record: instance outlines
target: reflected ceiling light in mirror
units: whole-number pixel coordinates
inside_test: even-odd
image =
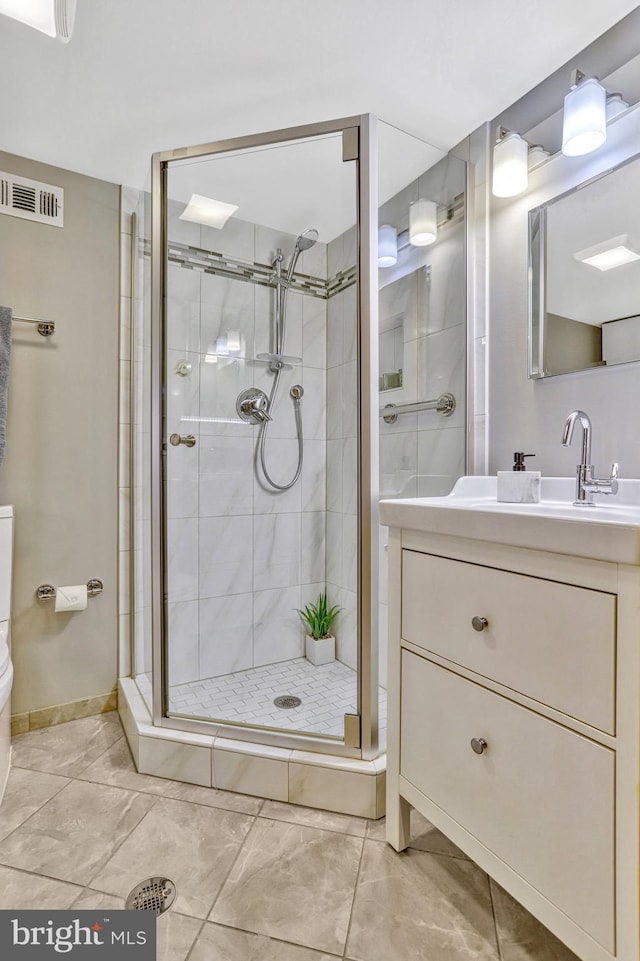
[[[526,190],[528,185],[528,142],[517,133],[498,127],[498,138],[493,150],[493,165],[492,192],[495,196],[505,198],[516,196]]]
[[[378,267],[385,268],[393,266],[397,263],[398,257],[398,241],[397,230],[393,225],[386,224],[380,226],[378,230]]]
[[[640,260],[640,254],[635,251],[627,235],[620,235],[584,249],[573,254],[574,259],[602,271],[606,271]]]
[[[562,151],[566,156],[582,156],[599,148],[606,141],[606,90],[595,77],[587,77],[576,69],[572,76],[572,86],[564,101],[564,109]]]
[[[411,203],[409,210],[409,241],[411,245],[419,247],[427,246],[434,243],[437,238],[437,204],[427,199],[421,198]]]
[[[222,202],[196,194],[192,194],[191,199],[178,219],[199,223],[219,229],[223,228],[231,216],[237,212],[238,206]]]
[[[74,24],[76,8],[76,0],[0,0],[0,14],[8,16],[65,43],[70,40]]]

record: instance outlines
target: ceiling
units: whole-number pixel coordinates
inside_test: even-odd
[[[193,193],[239,206],[238,218],[296,236],[306,226],[313,225],[319,232],[319,239],[326,244],[356,223],[356,164],[342,162],[343,145],[341,132],[247,150],[227,152],[203,159],[173,161],[169,167],[168,194],[170,198],[187,203]],[[414,181],[442,157],[442,152],[381,121],[377,128],[379,160],[379,201],[380,205]]]
[[[486,120],[493,118],[638,5],[628,0],[518,0],[315,0],[79,0],[74,36],[66,46],[5,17],[0,17],[0,74],[3,92],[2,145],[4,150],[116,182],[140,187],[148,183],[149,159],[154,151],[369,111],[437,147],[436,158]]]

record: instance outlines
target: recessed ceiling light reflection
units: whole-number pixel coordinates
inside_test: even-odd
[[[238,206],[222,202],[196,194],[192,194],[191,198],[184,211],[180,214],[179,219],[202,224],[219,229],[223,228],[231,216],[239,210]]]
[[[640,260],[640,254],[635,251],[627,235],[620,235],[574,253],[574,259],[602,271],[606,271]]]

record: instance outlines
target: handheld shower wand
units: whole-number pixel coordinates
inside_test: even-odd
[[[320,236],[315,228],[307,228],[297,237],[284,281],[282,283],[282,254],[279,250],[273,265],[275,270],[273,281],[276,286],[276,303],[274,323],[274,341],[277,357],[281,358],[284,353],[286,324],[286,304],[287,294],[300,254],[314,246]],[[280,484],[274,481],[267,468],[265,451],[268,423],[265,419],[261,426],[256,453],[266,482],[277,491],[284,492],[294,486],[301,474],[304,454],[304,444],[302,428],[301,400],[304,392],[301,385],[294,385],[289,392],[293,402],[298,448],[298,462],[293,478],[287,484]],[[276,399],[283,363],[281,359],[271,365],[274,378],[266,411],[270,416]]]

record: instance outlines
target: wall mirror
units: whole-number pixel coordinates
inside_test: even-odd
[[[640,194],[640,155],[571,191],[529,212],[529,377],[538,378],[640,360],[640,222],[637,215],[637,198]]]
[[[380,392],[396,389],[402,387],[403,381],[404,349],[404,318],[403,313],[397,313],[387,317],[381,318],[379,326],[379,388]]]

